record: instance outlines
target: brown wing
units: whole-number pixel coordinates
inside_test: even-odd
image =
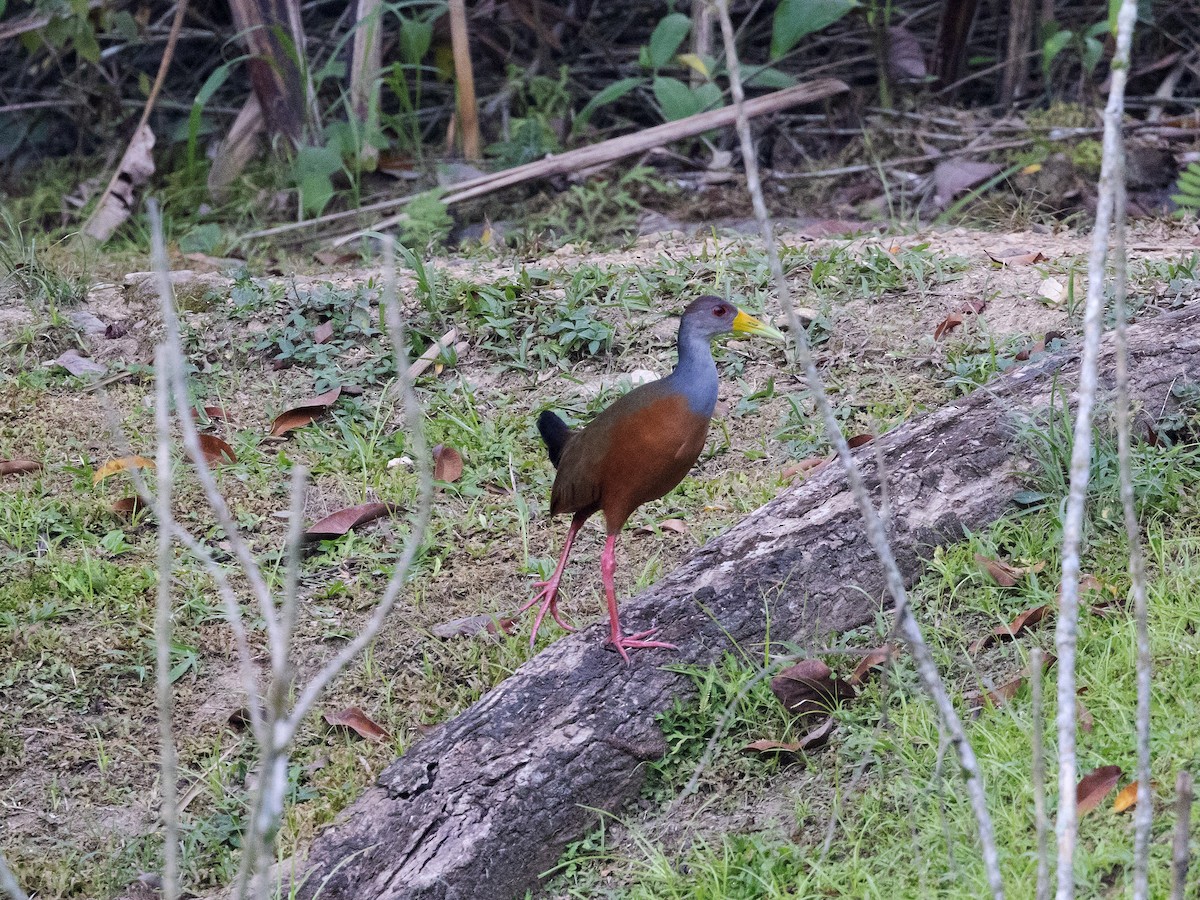
[[[563,449],[552,493],[551,510],[553,514],[603,509],[610,531],[618,531],[636,507],[666,494],[684,478],[702,451],[709,419],[691,412],[685,398],[660,382],[644,385],[618,399],[583,430],[573,435]]]

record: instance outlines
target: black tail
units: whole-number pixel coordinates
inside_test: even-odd
[[[539,416],[537,422],[538,430],[547,448],[549,457],[553,465],[557,468],[565,445],[571,434],[571,430],[561,418],[549,410],[545,410]]]

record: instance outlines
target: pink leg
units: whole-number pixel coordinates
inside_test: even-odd
[[[627,650],[648,648],[679,649],[674,645],[662,641],[644,640],[657,632],[657,628],[630,635],[624,635],[620,627],[615,590],[614,576],[616,567],[615,550],[617,534],[609,534],[601,558],[602,578],[606,595],[611,628],[610,643],[615,647],[628,665],[629,661]]]
[[[558,625],[569,632],[576,630],[561,619],[557,607],[558,589],[569,555],[578,532],[586,521],[586,517],[576,515],[570,525],[563,550],[555,570],[548,581],[535,583],[535,587],[542,589],[534,598],[521,607],[520,612],[524,612],[540,602],[542,604],[535,618],[530,640],[531,649],[535,645],[537,633],[547,611]]]

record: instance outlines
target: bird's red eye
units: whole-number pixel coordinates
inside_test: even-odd
[[[721,317],[725,316],[729,310],[726,306],[716,306],[713,311],[715,316]]]

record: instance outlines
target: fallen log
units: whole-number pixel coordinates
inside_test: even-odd
[[[564,847],[597,825],[596,809],[616,812],[641,791],[645,761],[660,757],[667,749],[654,717],[692,691],[689,679],[660,668],[667,663],[711,664],[736,644],[754,654],[764,639],[768,612],[772,634],[810,641],[869,622],[885,603],[882,572],[870,549],[840,466],[831,462],[699,550],[674,572],[623,605],[623,620],[632,631],[655,626],[680,652],[638,651],[629,666],[603,647],[603,624],[559,640],[471,707],[398,760],[312,844],[305,866],[304,898],[507,898],[523,894],[557,861]],[[945,408],[912,421],[879,438],[893,517],[893,546],[906,580],[914,583],[935,547],[953,542],[1008,513],[1030,465],[1017,426],[1049,410],[1057,392],[1070,391],[1078,379],[1079,355],[1076,347],[1027,364]],[[1170,406],[1172,384],[1200,380],[1200,303],[1131,327],[1129,337],[1133,397],[1140,407],[1156,411]],[[1112,395],[1113,353],[1108,339],[1102,359],[1101,397]],[[875,447],[857,451],[870,483],[875,483]]]

